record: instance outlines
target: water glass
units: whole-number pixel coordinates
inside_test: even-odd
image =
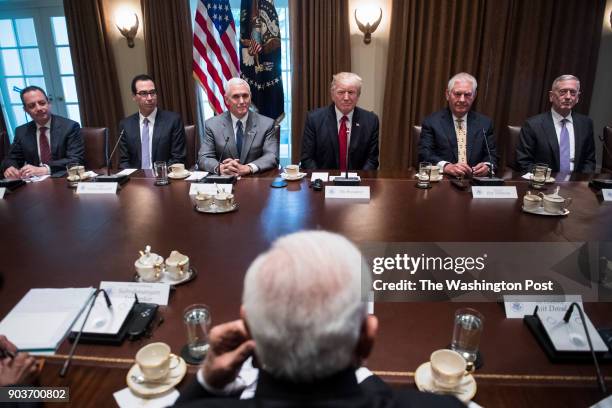
[[[461,308],[455,312],[453,332],[451,347],[452,350],[456,351],[464,357],[467,362],[475,362],[483,329],[484,317],[480,312],[470,308]]]
[[[432,165],[428,162],[419,162],[419,168],[417,176],[418,180],[417,187],[420,188],[429,188],[430,186],[431,171]]]
[[[200,360],[204,358],[209,347],[208,340],[208,336],[212,321],[209,309],[206,305],[200,304],[194,304],[187,307],[183,313],[183,317],[187,332],[187,342],[189,354],[195,359]]]
[[[159,161],[154,163],[154,167],[153,167],[155,178],[155,184],[158,185],[166,185],[169,183],[168,178],[168,172],[167,163],[162,161]]]
[[[543,188],[545,184],[546,180],[549,175],[549,169],[547,164],[538,163],[534,167],[533,172],[532,183],[532,187],[539,189]]]

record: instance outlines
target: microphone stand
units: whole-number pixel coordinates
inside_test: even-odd
[[[580,317],[587,339],[590,351],[595,365],[598,383],[600,389],[605,396],[607,393],[606,386],[600,370],[600,369],[594,350],[589,332],[587,327],[585,318],[582,309],[576,302],[572,302],[572,303],[565,314],[563,319],[567,324],[569,321],[569,319],[573,311],[574,307],[578,310]]]
[[[68,369],[73,358],[74,353],[83,332],[85,325],[97,298],[100,292],[104,293],[105,300],[108,308],[112,308],[112,304],[108,295],[104,289],[97,289],[91,298],[89,306],[86,314],[80,329],[74,341],[69,353],[68,357],[65,361],[61,370],[59,374],[60,377],[65,377]]]
[[[226,136],[224,145],[223,149],[219,159],[218,170],[219,174],[209,174],[198,181],[205,183],[230,184],[234,184],[236,181],[236,176],[232,175],[224,175],[220,174],[220,168],[222,160],[228,145],[229,140],[229,136]],[[230,152],[230,158],[234,159],[233,158]]]
[[[350,129],[347,129],[347,142],[348,140],[346,151],[346,165],[345,172],[344,176],[334,177],[334,185],[345,186],[357,186],[361,183],[358,177],[349,177],[348,174],[349,161],[350,157],[349,155],[350,149]]]
[[[95,181],[100,182],[116,182],[120,184],[123,184],[129,180],[129,176],[125,175],[111,175],[111,160],[125,132],[125,129],[122,129],[118,138],[111,152],[107,157],[106,166],[107,164],[107,174],[98,176],[95,179]]]
[[[490,166],[489,171],[487,177],[472,177],[472,184],[478,185],[493,186],[500,186],[504,184],[504,180],[500,178],[494,177],[495,173],[495,165],[492,159],[491,151],[488,144],[487,134],[485,129],[483,127],[482,132],[487,152],[489,159]]]

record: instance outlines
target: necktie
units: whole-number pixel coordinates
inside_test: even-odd
[[[52,157],[48,139],[47,138],[47,127],[41,127],[39,134],[40,158],[41,163],[46,164],[50,162]]]
[[[142,128],[141,156],[141,167],[144,169],[151,169],[150,147],[149,126],[149,122],[148,118],[144,118]]]
[[[239,120],[236,125],[236,145],[239,158],[241,157],[243,141],[243,130],[242,121]]]
[[[340,122],[340,126],[338,135],[339,147],[339,155],[340,171],[347,171],[347,156],[346,158],[347,150],[347,125],[348,117],[343,115]]]
[[[457,126],[456,131],[458,150],[458,163],[467,163],[467,158],[466,149],[467,145],[466,136],[466,128],[462,125],[463,119],[457,119]]]
[[[559,148],[560,150],[560,172],[570,173],[570,149],[569,132],[566,125],[569,119],[562,119],[561,122],[562,127],[561,127]]]

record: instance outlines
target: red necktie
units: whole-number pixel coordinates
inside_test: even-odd
[[[348,120],[348,116],[343,116],[340,122],[340,126],[338,135],[339,143],[339,155],[340,171],[347,171],[346,155],[347,151],[347,126],[346,124]]]
[[[47,128],[41,126],[39,136],[40,156],[40,160],[42,164],[47,164],[51,161],[52,157],[48,139],[46,135]]]

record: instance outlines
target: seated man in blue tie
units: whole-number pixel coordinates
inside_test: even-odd
[[[445,95],[448,107],[434,113],[424,119],[422,123],[422,129],[419,147],[419,160],[423,162],[429,162],[440,167],[443,173],[457,177],[472,176],[486,176],[495,165],[497,160],[495,138],[493,132],[493,125],[491,119],[470,109],[476,97],[477,81],[473,76],[467,73],[458,73],[449,80]]]
[[[573,107],[578,103],[580,94],[580,82],[578,78],[572,75],[562,75],[554,80],[549,95],[549,99],[552,105],[551,111],[543,113],[527,119],[521,130],[519,144],[516,151],[517,164],[524,173],[531,172],[534,165],[538,163],[548,164],[552,171],[566,173],[574,172],[583,173],[591,173],[595,171],[596,160],[592,120],[588,117],[572,111]]]
[[[205,122],[205,133],[204,140],[199,152],[198,164],[201,169],[212,173],[228,175],[243,176],[279,167],[278,136],[274,126],[274,121],[249,109],[251,104],[251,93],[249,84],[241,78],[231,78],[226,84],[225,88],[224,99],[229,111],[211,118]]]
[[[309,112],[306,118],[302,141],[301,160],[301,166],[306,169],[374,170],[378,169],[379,163],[379,119],[375,113],[357,107],[362,87],[362,80],[358,75],[348,72],[342,72],[333,76],[330,89],[331,98],[334,104]]]
[[[20,95],[24,110],[30,115],[33,121],[15,128],[15,138],[1,166],[4,177],[9,178],[27,178],[33,176],[40,176],[65,171],[68,164],[77,163],[82,164],[84,160],[84,146],[78,123],[66,118],[51,113],[51,105],[44,90],[36,86],[29,86],[21,90]]]
[[[151,169],[154,162],[163,161],[170,165],[176,163],[186,163],[186,150],[184,126],[179,114],[169,111],[158,109],[157,91],[153,80],[150,76],[142,74],[133,78],[131,85],[133,100],[137,103],[139,111],[121,121],[119,127],[121,138],[119,145],[120,158],[119,163],[119,168]]]

